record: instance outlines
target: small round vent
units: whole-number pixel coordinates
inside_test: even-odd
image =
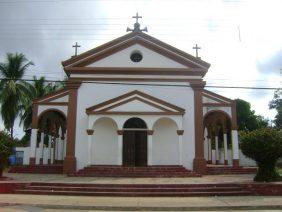
[[[142,53],[138,51],[134,51],[131,55],[130,57],[131,61],[136,62],[140,62],[143,58],[142,54],[140,54]]]

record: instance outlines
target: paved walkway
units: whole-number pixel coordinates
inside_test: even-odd
[[[193,211],[216,210],[231,210],[229,209],[238,210],[282,210],[282,197],[262,197],[264,196],[254,197],[201,197],[170,198],[164,197],[161,198],[153,197],[148,198],[144,197],[128,197],[124,198],[120,197],[90,197],[64,196],[30,195],[0,194],[0,205],[3,211],[39,211],[36,209],[53,209],[59,209],[68,211],[76,209],[77,210],[108,210],[112,211],[115,210],[122,211],[147,210],[151,211],[155,210],[164,211],[168,210],[172,211],[195,210]]]
[[[238,183],[253,182],[254,175],[245,174],[239,175],[207,175],[200,177],[175,178],[115,178],[99,177],[101,178],[95,177],[67,177],[66,175],[50,174],[29,174],[9,173],[5,173],[4,176],[10,177],[14,179],[14,181],[29,182],[57,182],[80,183],[96,183],[105,184],[111,183],[124,184],[193,184],[216,183]]]

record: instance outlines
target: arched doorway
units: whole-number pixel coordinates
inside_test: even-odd
[[[37,154],[36,158],[38,159],[40,164],[62,163],[66,154],[66,140],[65,136],[66,132],[66,117],[62,112],[55,109],[47,110],[40,114],[38,121],[37,148]]]
[[[147,128],[146,124],[142,119],[138,118],[130,118],[130,119],[126,121],[123,127],[124,132],[123,133],[123,165],[126,166],[147,166]]]

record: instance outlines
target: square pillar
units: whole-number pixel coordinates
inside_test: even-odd
[[[118,165],[121,165],[122,167],[123,163],[123,130],[117,130],[118,138]]]
[[[201,82],[190,83],[190,85],[194,91],[194,120],[195,140],[195,157],[193,161],[193,170],[201,174],[205,174],[206,172],[206,161],[204,157],[204,137],[203,116],[203,109],[202,94],[205,83],[205,82],[201,81]]]
[[[152,158],[153,152],[153,135],[154,131],[152,130],[148,130],[147,132],[148,138],[147,153],[148,160],[147,162],[148,166],[152,166],[153,164]]]
[[[41,164],[43,164],[44,154],[44,139],[45,135],[42,131],[41,135],[40,144],[39,142],[40,153],[40,157],[39,164],[43,165]]]
[[[32,129],[31,134],[30,148],[30,152],[29,165],[35,165],[36,163],[36,151],[37,137],[38,129]]]
[[[91,165],[92,161],[92,143],[94,130],[90,129],[88,129],[86,130],[88,137],[88,165]]]
[[[76,132],[77,102],[77,98],[78,88],[80,87],[81,83],[80,81],[73,81],[69,80],[66,85],[66,88],[69,92],[69,98],[67,116],[67,139],[68,139],[67,143],[66,156],[63,162],[63,172],[64,174],[68,174],[75,173],[76,171],[76,167],[75,146]]]
[[[225,131],[223,135],[224,145],[224,165],[228,165],[228,152],[227,139],[227,135]]]
[[[183,141],[183,136],[184,130],[177,130],[178,138],[178,144],[179,160],[179,165],[183,165],[183,153],[182,149]]]
[[[50,135],[48,135],[48,150],[49,154],[47,163],[50,164],[51,164],[52,152],[52,147],[51,149],[52,145],[52,136]]]
[[[239,150],[238,135],[238,131],[236,130],[232,130],[231,135],[232,133],[232,145],[233,161],[233,166],[238,167],[239,165]]]
[[[216,164],[219,164],[219,155],[218,140],[218,136],[215,136],[215,154]]]
[[[211,140],[210,136],[207,137],[208,147],[208,164],[211,164],[212,162],[212,149]]]

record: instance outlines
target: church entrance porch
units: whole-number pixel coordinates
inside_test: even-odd
[[[131,118],[125,122],[123,132],[123,166],[137,166],[135,167],[143,166],[147,166],[147,128],[146,124],[142,119],[138,118]]]

